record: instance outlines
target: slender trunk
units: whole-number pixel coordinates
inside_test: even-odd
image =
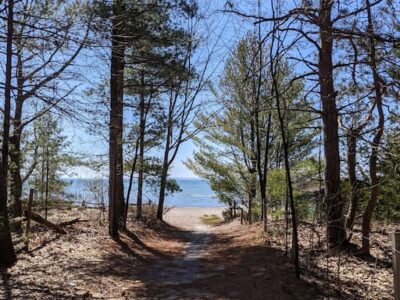
[[[330,247],[335,247],[340,245],[346,240],[346,233],[343,214],[343,204],[341,194],[340,163],[338,125],[338,111],[336,105],[336,91],[334,90],[333,73],[332,53],[333,43],[331,14],[333,2],[330,0],[321,0],[319,16],[321,21],[320,30],[320,40],[319,63],[318,67],[319,71],[319,80],[322,105],[322,114],[324,138],[325,170],[325,201],[327,212],[327,239]]]
[[[356,171],[356,154],[358,133],[351,129],[347,136],[347,161],[349,181],[349,192],[350,200],[348,213],[347,217],[346,226],[348,229],[352,230],[355,220],[357,210],[358,202],[358,191]]]
[[[123,98],[124,76],[124,59],[125,45],[123,36],[124,30],[124,24],[122,16],[124,12],[124,5],[122,0],[113,0],[112,36],[111,70],[110,91],[111,98],[109,142],[109,234],[112,236],[118,236],[119,229],[123,227],[124,209],[123,169]]]
[[[45,197],[45,152],[44,145],[42,145],[42,153],[41,170],[41,183],[40,187],[41,197],[41,205],[45,204],[44,203]]]
[[[276,72],[274,69],[272,61],[273,58],[271,58],[271,68],[273,76],[273,83],[275,95],[277,102],[277,108],[280,125],[282,141],[286,179],[288,196],[290,203],[290,208],[292,224],[292,238],[293,260],[294,260],[296,277],[300,278],[299,259],[298,229],[297,226],[296,210],[294,200],[292,181],[291,176],[291,172],[289,160],[289,149],[285,129],[285,124],[281,110],[280,103],[280,94],[276,77]]]
[[[269,112],[267,129],[265,141],[265,148],[264,159],[263,172],[264,184],[263,184],[265,192],[263,205],[264,207],[264,213],[263,222],[264,232],[268,231],[267,230],[268,218],[268,209],[267,196],[266,192],[268,180],[268,163],[269,159],[270,141],[271,118],[271,112]]]
[[[10,149],[11,147],[10,156],[10,174],[11,180],[10,187],[11,193],[13,200],[13,208],[12,210],[14,217],[22,217],[22,207],[21,200],[22,190],[21,167],[21,138],[22,130],[21,126],[22,124],[22,117],[23,101],[22,97],[23,87],[22,58],[21,50],[18,50],[17,55],[17,93],[15,107],[15,111],[13,123],[13,133],[10,139]]]
[[[363,214],[362,229],[362,251],[368,254],[370,253],[370,242],[369,237],[371,229],[371,223],[373,214],[377,203],[379,192],[379,182],[377,174],[377,167],[378,153],[384,128],[384,116],[382,100],[383,96],[382,87],[382,81],[377,71],[378,64],[376,58],[376,54],[375,41],[373,37],[374,31],[371,9],[369,0],[366,0],[367,11],[368,15],[368,33],[370,34],[369,41],[369,51],[370,65],[373,76],[376,106],[378,113],[378,126],[377,126],[371,147],[371,154],[369,160],[369,172],[371,188],[370,189],[370,198]]]
[[[170,161],[170,157],[171,143],[173,132],[173,118],[172,114],[173,114],[174,101],[172,91],[169,101],[168,117],[167,126],[166,142],[164,151],[163,164],[161,175],[159,198],[157,212],[157,218],[161,221],[163,218],[164,204],[166,187],[168,172]]]
[[[137,203],[136,220],[142,220],[142,211],[143,193],[144,171],[144,157],[145,125],[146,127],[145,118],[145,101],[144,92],[142,88],[140,98],[140,102],[139,106],[140,112],[140,123],[139,127],[140,127],[139,150],[139,161],[138,184],[137,199]],[[143,77],[142,73],[142,86],[144,86]]]
[[[278,80],[277,76],[279,71],[279,58],[278,54],[280,45],[275,46],[276,32],[276,24],[274,23],[272,31],[272,44],[270,50],[270,71],[272,78],[272,94],[275,96],[278,115],[283,148],[284,162],[286,177],[286,184],[287,192],[290,202],[290,207],[292,219],[292,247],[295,272],[296,277],[300,278],[299,257],[298,228],[297,225],[296,210],[294,200],[293,189],[292,184],[290,164],[289,159],[289,149],[288,140],[286,134],[285,123],[281,108],[281,100],[280,98],[281,92],[279,89]],[[277,47],[275,56],[273,52],[276,46]],[[274,14],[274,8],[272,4],[272,10]],[[277,60],[275,64],[276,58]]]
[[[128,189],[126,198],[124,216],[124,230],[128,229],[127,228],[127,223],[129,208],[129,204],[131,192],[132,191],[134,174],[136,169],[136,164],[138,156],[138,152],[139,138],[136,142],[134,158],[133,161],[130,174],[129,181]]]
[[[164,162],[161,176],[160,189],[159,200],[157,213],[157,217],[160,221],[161,220],[163,219],[163,215],[165,196],[166,188],[168,172],[168,165],[166,162],[166,160],[164,160]]]
[[[170,140],[172,133],[172,128],[168,125],[169,127],[167,132],[167,136],[164,154],[162,171],[161,173],[160,190],[159,195],[159,199],[157,211],[157,218],[162,221],[163,217],[164,205],[166,188],[168,172],[169,164],[170,141]]]
[[[250,182],[249,205],[248,218],[249,224],[251,224],[253,220],[253,201],[255,201],[257,194],[257,161],[256,138],[256,130],[255,125],[254,118],[253,115],[250,119],[250,146],[251,150],[250,165],[249,174],[250,172]]]
[[[7,32],[6,60],[5,87],[4,115],[3,120],[2,145],[1,152],[0,181],[0,259],[0,264],[6,267],[12,266],[17,260],[15,253],[10,230],[9,225],[7,202],[8,202],[8,193],[7,189],[8,183],[8,167],[10,120],[11,100],[12,52],[13,33],[14,1],[12,0],[8,0],[8,7]]]
[[[47,144],[46,149],[46,178],[45,195],[45,219],[47,220],[48,211],[48,207],[49,189],[49,167],[50,169],[49,162],[49,147]]]

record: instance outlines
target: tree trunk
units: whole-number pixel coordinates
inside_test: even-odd
[[[13,27],[14,7],[14,0],[8,0],[8,7],[7,32],[6,60],[5,87],[4,115],[3,120],[2,147],[1,152],[0,181],[0,259],[0,263],[2,266],[9,267],[15,263],[17,259],[15,253],[10,230],[9,225],[7,202],[8,202],[8,193],[7,189],[8,183],[8,167],[9,143],[10,121],[11,99],[12,60]]]
[[[257,155],[258,157],[257,162],[257,166],[259,181],[260,192],[262,208],[262,213],[263,229],[265,233],[267,230],[268,219],[267,214],[267,195],[266,191],[267,187],[268,165],[270,137],[271,117],[271,113],[269,113],[267,123],[268,121],[265,139],[264,160],[262,163],[261,158],[261,142],[258,118],[258,113],[256,117],[257,147]]]
[[[384,116],[382,100],[383,96],[382,87],[382,81],[378,73],[377,67],[378,65],[376,58],[376,54],[375,41],[373,37],[374,30],[371,9],[369,0],[366,0],[367,11],[368,15],[368,33],[370,34],[369,41],[369,51],[370,65],[373,76],[375,95],[376,106],[378,113],[378,127],[377,125],[371,148],[371,153],[369,161],[370,191],[370,198],[363,214],[362,229],[362,251],[368,254],[370,253],[370,242],[369,237],[371,229],[371,223],[373,214],[377,203],[379,192],[379,181],[377,175],[377,168],[378,152],[384,128]]]
[[[164,157],[164,162],[161,177],[160,187],[159,200],[157,212],[157,218],[160,220],[164,219],[163,218],[163,214],[165,198],[166,186],[167,182],[168,170],[168,160],[168,154],[166,155],[167,159],[166,161]]]
[[[47,220],[48,213],[48,209],[49,191],[49,173],[50,169],[49,154],[49,147],[50,146],[46,145],[46,178],[45,195],[45,219]]]
[[[136,220],[142,220],[142,211],[143,193],[144,171],[144,144],[145,138],[144,140],[145,132],[145,99],[143,89],[140,96],[140,103],[139,107],[140,111],[140,127],[139,150],[139,161],[138,184],[137,199],[137,203]],[[142,81],[143,87],[144,85],[143,79]]]
[[[279,60],[275,64],[275,60],[279,59],[279,56],[277,55],[279,51],[279,44],[277,47],[277,53],[273,56],[274,43],[276,38],[275,34],[276,28],[276,24],[274,23],[272,38],[272,44],[270,50],[270,68],[272,79],[272,83],[273,95],[275,96],[279,121],[283,150],[285,171],[286,175],[286,184],[287,194],[290,201],[290,208],[292,219],[292,247],[293,255],[292,255],[294,263],[296,277],[300,278],[299,257],[298,228],[296,213],[296,209],[294,201],[293,189],[292,184],[290,164],[289,159],[289,150],[288,139],[286,135],[286,126],[283,113],[281,107],[281,97],[280,99],[281,92],[279,89],[278,80],[277,76],[279,71]]]
[[[322,108],[322,114],[324,138],[325,170],[325,202],[327,213],[327,239],[330,247],[335,247],[340,245],[346,240],[346,233],[343,214],[343,204],[341,194],[340,165],[338,125],[338,113],[336,105],[336,92],[334,89],[332,55],[333,39],[331,31],[332,27],[331,14],[333,2],[329,0],[321,0],[320,5],[320,41],[319,62],[318,66],[319,70],[319,79]]]
[[[249,171],[250,177],[250,183],[249,204],[248,219],[250,225],[253,220],[253,202],[256,198],[257,194],[257,159],[256,138],[255,117],[255,111],[252,111],[252,116],[250,116],[250,152],[251,150],[250,165]]]
[[[349,186],[350,192],[349,190],[350,199],[349,208],[347,217],[346,226],[348,229],[352,230],[355,220],[357,210],[358,202],[358,191],[356,171],[356,156],[357,144],[358,132],[354,130],[350,130],[347,136],[347,159],[349,182]]]
[[[21,201],[22,191],[22,181],[20,171],[21,173],[21,155],[20,144],[21,146],[20,131],[18,130],[14,130],[13,134],[10,138],[10,143],[11,149],[9,157],[10,157],[10,175],[11,181],[10,186],[10,190],[12,198],[12,213],[14,217],[22,217],[22,205]]]
[[[124,24],[123,19],[124,5],[122,0],[113,0],[112,36],[111,71],[110,89],[111,99],[110,119],[109,156],[109,232],[111,236],[117,236],[120,228],[123,227],[124,209],[123,169],[123,99],[124,77],[124,59],[125,45],[123,36],[124,34]]]
[[[127,223],[129,208],[130,195],[132,190],[133,185],[133,181],[134,175],[136,168],[136,164],[138,156],[138,152],[139,138],[136,142],[134,158],[133,160],[129,181],[128,189],[126,198],[124,216],[124,229],[128,228],[127,227]]]
[[[10,173],[11,181],[10,185],[11,193],[13,200],[13,205],[12,212],[15,217],[22,217],[22,207],[21,200],[22,190],[21,167],[21,143],[22,127],[21,129],[22,122],[23,98],[22,100],[23,86],[23,77],[22,68],[23,66],[21,50],[19,49],[17,53],[17,93],[15,107],[15,111],[13,123],[13,133],[10,139],[10,149],[11,147],[10,156]]]
[[[169,101],[168,117],[167,126],[166,142],[164,151],[163,164],[161,175],[160,189],[158,206],[157,211],[157,217],[159,220],[163,220],[163,216],[165,196],[167,180],[168,172],[170,161],[170,157],[171,143],[173,132],[173,116],[174,102],[172,92]]]

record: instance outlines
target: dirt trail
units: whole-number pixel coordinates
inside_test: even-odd
[[[184,255],[169,260],[163,259],[156,263],[145,276],[146,288],[142,290],[141,299],[299,299],[321,299],[312,286],[295,278],[290,261],[280,252],[269,248],[264,244],[260,243],[259,236],[260,228],[244,226],[235,221],[231,223],[218,226],[207,226],[201,223],[201,217],[205,215],[221,214],[222,210],[211,208],[175,208],[170,211],[165,218],[168,223],[181,229],[182,238],[185,242],[185,248]]]
[[[222,208],[174,208],[166,214],[165,220],[170,225],[158,223],[151,227],[132,227],[130,232],[122,233],[118,239],[110,239],[106,226],[99,226],[97,222],[76,224],[68,229],[68,235],[56,235],[51,232],[37,231],[38,236],[32,244],[32,253],[20,253],[18,264],[8,271],[0,273],[0,299],[172,299],[320,299],[311,285],[294,277],[292,263],[279,249],[269,247],[260,236],[261,227],[256,224],[249,226],[236,221],[215,226],[205,226],[200,219],[204,215],[222,214]],[[78,211],[71,211],[71,218],[83,213]]]
[[[213,214],[220,215],[223,209],[205,208],[200,208],[197,210],[181,208],[175,208],[170,211],[165,218],[168,223],[182,229],[182,237],[185,241],[185,254],[181,257],[177,257],[172,260],[162,259],[155,265],[151,269],[146,275],[146,280],[152,288],[148,290],[152,297],[159,297],[163,299],[171,299],[194,298],[198,297],[201,292],[194,284],[197,280],[202,280],[215,274],[213,273],[202,272],[199,265],[199,259],[203,256],[205,247],[212,237],[210,227],[201,223],[201,217],[208,214]],[[154,294],[152,291],[159,291]]]

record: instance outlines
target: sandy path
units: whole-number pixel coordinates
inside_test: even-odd
[[[185,241],[185,253],[183,257],[177,257],[172,260],[161,260],[150,270],[146,276],[147,280],[157,287],[155,290],[162,291],[162,294],[151,295],[155,297],[161,296],[164,299],[172,299],[193,298],[201,292],[192,284],[197,280],[205,278],[211,274],[199,273],[199,260],[203,255],[204,249],[211,238],[210,227],[201,223],[201,216],[214,214],[220,216],[224,208],[174,208],[165,215],[165,221],[174,226],[183,230],[182,237]]]
[[[167,212],[164,219],[168,223],[176,227],[178,227],[184,230],[196,231],[203,226],[204,230],[204,226],[201,222],[201,218],[205,215],[210,215],[214,214],[222,218],[222,213],[225,208],[221,207],[185,207],[183,208],[173,208]]]

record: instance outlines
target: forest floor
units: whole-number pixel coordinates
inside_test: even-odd
[[[362,282],[371,276],[371,271],[364,276],[364,269],[367,263],[360,262],[350,265],[353,282],[345,282],[351,287],[358,290],[353,293],[344,287],[337,291],[336,287],[321,279],[324,273],[323,266],[315,267],[299,280],[295,278],[292,265],[278,239],[266,239],[261,233],[261,224],[242,225],[236,220],[229,223],[215,222],[222,213],[221,208],[175,208],[167,212],[164,223],[156,222],[148,222],[142,225],[130,224],[129,230],[116,239],[108,237],[106,224],[99,224],[98,211],[87,209],[74,209],[66,211],[51,211],[49,219],[57,223],[79,217],[84,221],[66,227],[67,235],[56,234],[38,225],[34,225],[30,241],[29,252],[18,250],[19,262],[7,271],[2,270],[0,281],[0,299],[331,299],[335,298],[364,299],[361,293],[371,291],[371,281]],[[368,299],[384,299],[391,294],[390,269],[382,266],[376,271],[379,263],[374,262],[375,281],[378,298],[374,297],[375,293],[369,293]],[[334,264],[331,268],[333,274],[336,270]],[[354,275],[360,269],[360,276]],[[346,271],[346,267],[342,267],[341,271]],[[332,281],[337,282],[332,274]],[[18,243],[17,250],[22,247]]]

